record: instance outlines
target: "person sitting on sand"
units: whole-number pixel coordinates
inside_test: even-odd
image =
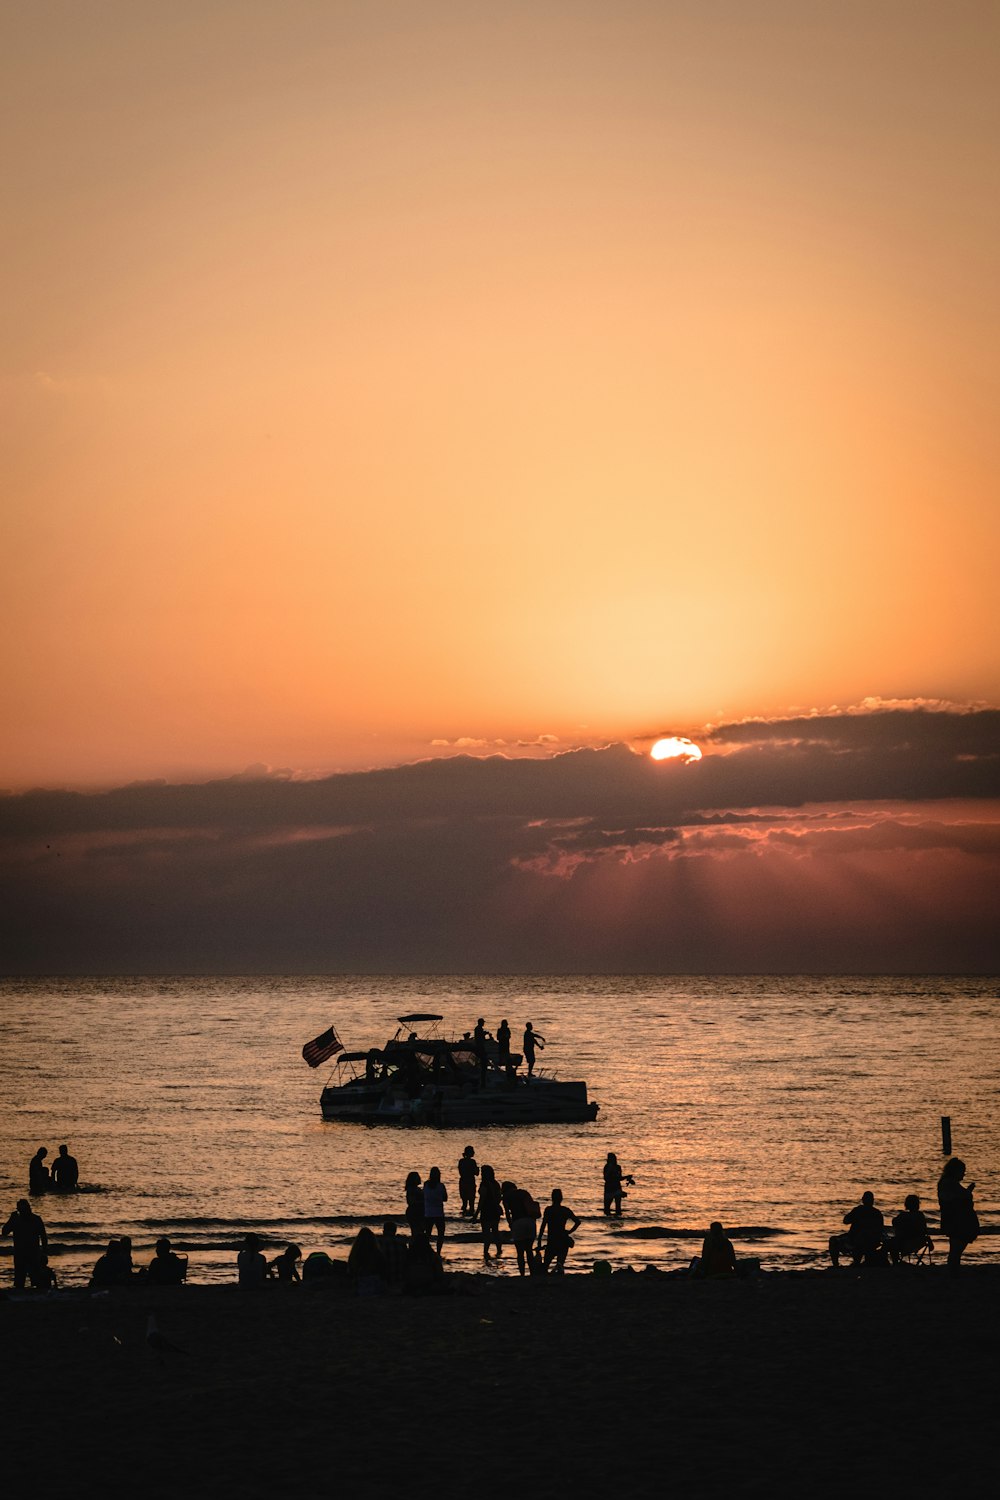
[[[39,1147],[29,1164],[29,1183],[28,1188],[29,1196],[37,1196],[46,1193],[51,1185],[50,1171],[45,1164],[45,1159],[48,1155],[47,1148]]]
[[[478,1205],[475,1216],[480,1223],[483,1242],[483,1260],[489,1260],[489,1248],[491,1244],[496,1244],[496,1258],[500,1258],[502,1250],[499,1228],[502,1211],[502,1190],[496,1179],[494,1168],[488,1164],[484,1164],[481,1173]]]
[[[149,1285],[160,1286],[179,1286],[186,1280],[188,1260],[172,1251],[170,1238],[163,1236],[156,1240],[154,1258],[150,1261],[146,1274],[146,1280]]]
[[[370,1227],[362,1226],[354,1240],[348,1258],[348,1271],[355,1282],[359,1296],[379,1295],[385,1292],[387,1284],[387,1269],[386,1262],[375,1236]]]
[[[893,1236],[889,1246],[891,1260],[898,1265],[906,1256],[933,1249],[933,1243],[930,1237],[926,1218],[920,1207],[920,1198],[915,1194],[909,1194],[904,1201],[904,1209],[892,1219]]]
[[[962,1184],[966,1169],[965,1162],[953,1157],[945,1165],[937,1186],[941,1229],[949,1238],[948,1272],[956,1276],[960,1270],[962,1254],[969,1244],[978,1237],[980,1229],[979,1220],[974,1207],[973,1194],[976,1183]]]
[[[237,1255],[238,1284],[245,1287],[255,1287],[262,1286],[268,1278],[269,1272],[267,1261],[260,1248],[260,1240],[256,1233],[250,1232],[244,1238],[243,1247]]]
[[[427,1238],[421,1237],[410,1241],[404,1271],[403,1290],[405,1295],[422,1296],[442,1294],[448,1290],[442,1261],[432,1248]]]
[[[104,1252],[95,1263],[91,1276],[91,1284],[101,1287],[126,1286],[131,1284],[132,1272],[131,1243],[124,1247],[121,1239],[111,1238]]]
[[[51,1168],[51,1187],[58,1192],[74,1192],[78,1190],[79,1178],[79,1169],[75,1158],[70,1155],[66,1144],[61,1144],[58,1149],[58,1154]]]
[[[24,1290],[26,1278],[30,1280],[33,1289],[41,1289],[41,1270],[48,1244],[45,1226],[41,1217],[33,1211],[27,1199],[21,1198],[0,1232],[4,1236],[11,1234],[13,1239],[14,1290]]]
[[[461,1201],[461,1215],[474,1215],[476,1203],[476,1179],[479,1174],[479,1167],[475,1160],[474,1149],[471,1145],[466,1147],[458,1164],[459,1190]]]
[[[407,1241],[399,1237],[397,1223],[391,1219],[386,1219],[383,1224],[382,1234],[379,1241],[379,1246],[385,1262],[387,1283],[391,1288],[399,1288],[403,1285],[408,1248]]]
[[[847,1233],[831,1236],[829,1243],[829,1251],[833,1267],[838,1267],[840,1254],[850,1253],[854,1266],[876,1263],[883,1244],[884,1232],[884,1219],[882,1214],[875,1206],[873,1193],[867,1190],[862,1196],[861,1201],[845,1215],[843,1221],[849,1228]]]
[[[574,1243],[571,1236],[579,1226],[580,1220],[571,1209],[564,1205],[562,1191],[557,1188],[552,1191],[550,1204],[545,1210],[538,1236],[539,1249],[545,1239],[543,1266],[546,1271],[554,1258],[556,1264],[556,1273],[563,1273],[568,1252]]]
[[[436,1235],[438,1255],[442,1253],[445,1225],[444,1205],[448,1197],[447,1189],[441,1179],[440,1168],[432,1167],[423,1188],[424,1204],[424,1215],[428,1240],[432,1241]]]
[[[281,1282],[299,1282],[301,1278],[297,1267],[297,1263],[301,1257],[301,1249],[296,1245],[291,1243],[286,1246],[285,1250],[271,1261],[269,1269],[271,1277]]]
[[[723,1278],[737,1274],[737,1265],[734,1247],[727,1236],[720,1221],[713,1221],[703,1241],[701,1255],[695,1261],[692,1267],[693,1275],[702,1278]]]

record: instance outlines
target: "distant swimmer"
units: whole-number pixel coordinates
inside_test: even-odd
[[[458,1164],[459,1186],[462,1216],[474,1215],[476,1203],[476,1180],[479,1175],[479,1167],[476,1162],[473,1147],[467,1145]]]
[[[79,1178],[79,1171],[76,1159],[70,1155],[66,1144],[61,1144],[58,1149],[58,1154],[51,1168],[51,1186],[58,1192],[73,1192],[78,1190]]]
[[[614,1152],[609,1152],[603,1170],[604,1192],[604,1215],[610,1215],[613,1211],[616,1216],[622,1216],[622,1199],[628,1195],[623,1192],[623,1183],[634,1186],[633,1175],[624,1173]]]
[[[543,1264],[546,1271],[554,1258],[557,1273],[563,1273],[568,1252],[574,1243],[571,1237],[582,1221],[564,1204],[561,1189],[552,1190],[550,1205],[545,1209],[538,1237],[539,1249],[546,1240]]]
[[[543,1036],[533,1029],[532,1023],[528,1020],[524,1033],[522,1047],[529,1077],[533,1075],[536,1056],[536,1046],[544,1051],[545,1041]]]
[[[30,1196],[36,1196],[46,1193],[51,1185],[51,1181],[49,1169],[45,1164],[45,1159],[48,1155],[47,1148],[39,1147],[29,1164],[29,1182],[28,1191]]]
[[[33,1211],[28,1200],[21,1198],[0,1232],[3,1236],[11,1234],[13,1238],[14,1289],[24,1290],[26,1279],[30,1279],[32,1287],[39,1290],[46,1289],[47,1279],[45,1275],[46,1257],[48,1242],[44,1224],[40,1216]]]

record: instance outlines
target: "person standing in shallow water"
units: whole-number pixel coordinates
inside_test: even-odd
[[[21,1198],[0,1232],[4,1236],[11,1233],[13,1237],[14,1285],[15,1290],[24,1290],[26,1277],[31,1280],[32,1287],[40,1289],[44,1286],[45,1256],[47,1249],[47,1234],[41,1217],[33,1211],[28,1200]]]
[[[496,1258],[499,1259],[502,1253],[499,1226],[502,1210],[502,1190],[496,1179],[494,1169],[490,1164],[484,1164],[481,1173],[477,1214],[482,1232],[484,1261],[489,1259],[489,1248],[491,1243],[496,1244]]]
[[[39,1147],[29,1164],[29,1183],[28,1188],[29,1196],[37,1196],[47,1192],[51,1184],[50,1173],[45,1164],[45,1159],[48,1155],[47,1148]]]
[[[73,1192],[78,1190],[79,1176],[78,1165],[74,1157],[69,1154],[67,1144],[61,1144],[58,1149],[58,1154],[51,1169],[51,1185],[58,1192]]]
[[[406,1210],[405,1215],[410,1231],[411,1239],[416,1240],[426,1236],[426,1222],[424,1212],[424,1197],[422,1181],[418,1172],[411,1170],[405,1181]]]
[[[966,1172],[965,1162],[953,1157],[945,1165],[937,1186],[941,1229],[950,1241],[946,1267],[951,1275],[958,1275],[961,1267],[961,1259],[966,1247],[978,1237],[980,1227],[973,1200],[974,1182],[964,1186],[962,1180]]]
[[[535,1031],[530,1021],[527,1021],[524,1033],[522,1047],[529,1077],[533,1075],[536,1057],[536,1046],[544,1050],[545,1038]]]
[[[427,1227],[427,1236],[432,1242],[436,1235],[438,1255],[442,1253],[445,1225],[444,1205],[448,1197],[447,1189],[441,1180],[440,1168],[432,1167],[424,1186],[424,1215]]]
[[[617,1217],[622,1215],[623,1181],[632,1185],[633,1179],[630,1175],[624,1174],[615,1153],[609,1151],[603,1170],[604,1192],[604,1215],[610,1215],[613,1211]]]
[[[551,1196],[551,1202],[544,1212],[538,1238],[540,1249],[544,1238],[546,1242],[543,1266],[547,1270],[552,1260],[556,1260],[556,1271],[561,1274],[564,1270],[566,1257],[573,1244],[571,1237],[581,1222],[574,1212],[563,1204],[563,1196],[560,1189],[553,1189]]]
[[[461,1215],[474,1215],[476,1202],[476,1180],[479,1174],[479,1167],[475,1160],[474,1149],[471,1145],[465,1148],[462,1157],[458,1163],[459,1188],[461,1201]]]

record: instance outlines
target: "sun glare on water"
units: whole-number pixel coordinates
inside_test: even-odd
[[[688,762],[699,761],[702,757],[702,751],[695,743],[685,737],[668,737],[657,740],[651,747],[650,756],[655,760],[679,759]]]

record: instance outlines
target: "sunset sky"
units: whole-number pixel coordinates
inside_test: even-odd
[[[627,967],[992,967],[997,954],[1000,794],[998,629],[1000,10],[991,0],[657,0],[410,3],[328,0],[42,0],[7,13],[0,80],[5,310],[0,348],[4,490],[0,568],[3,627],[0,851],[14,968]],[[656,734],[688,734],[706,752],[697,766],[647,760]],[[178,803],[113,790],[153,779],[190,784]]]

